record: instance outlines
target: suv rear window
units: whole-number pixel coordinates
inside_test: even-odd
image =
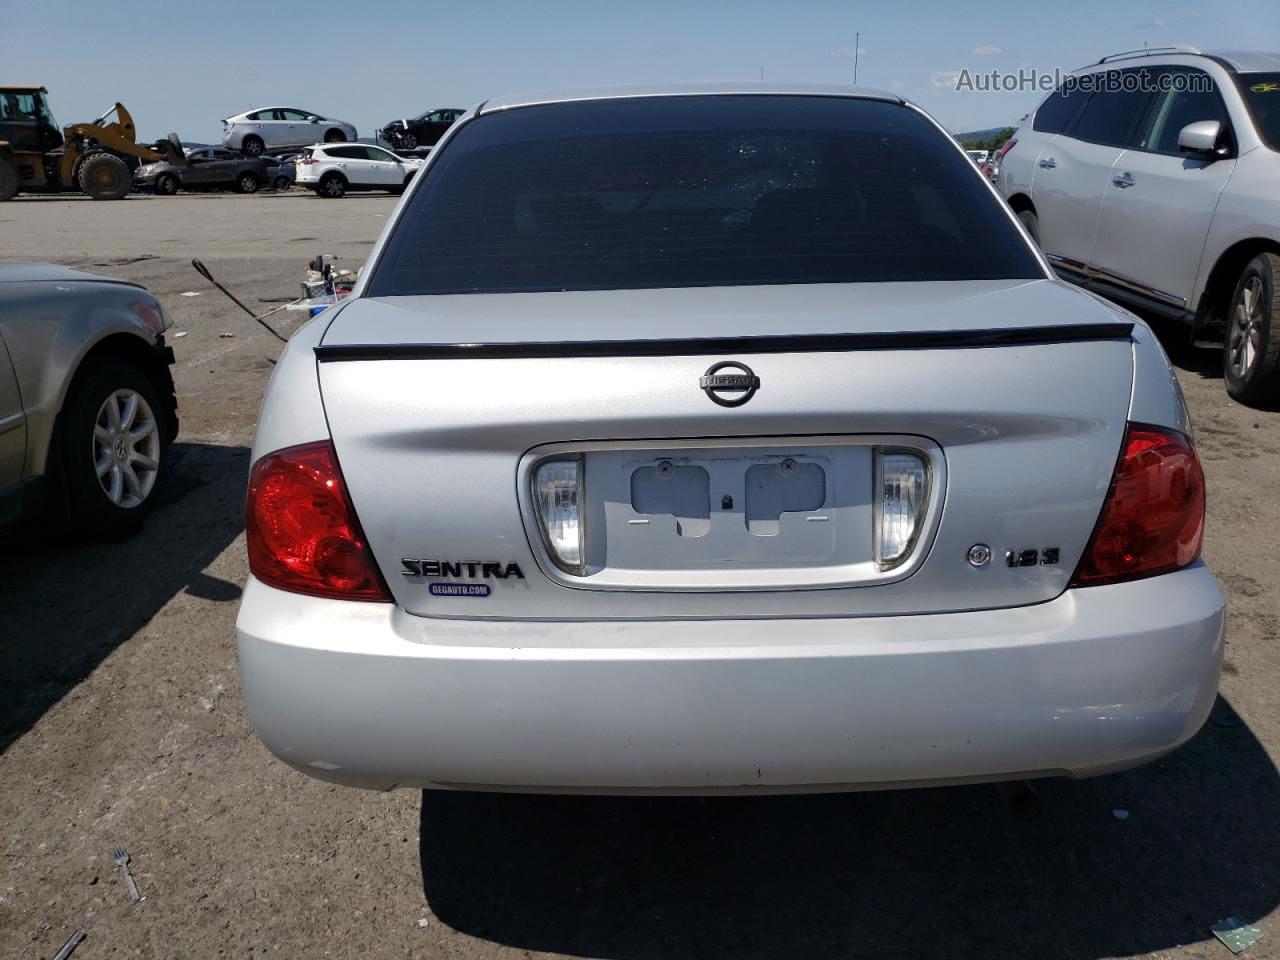
[[[1068,128],[1089,96],[1087,91],[1075,84],[1065,84],[1046,99],[1036,112],[1033,121],[1033,129],[1038,132],[1053,134],[1059,134]]]
[[[1109,71],[1104,75],[1091,75],[1095,89],[1074,128],[1068,134],[1074,138],[1106,146],[1123,147],[1132,145],[1152,94],[1140,81],[1141,70]]]
[[[895,103],[839,97],[738,96],[661,97],[562,103],[496,112],[469,122],[447,143],[403,212],[370,279],[371,296],[832,282],[1042,278],[1040,265],[965,154],[918,112]]]

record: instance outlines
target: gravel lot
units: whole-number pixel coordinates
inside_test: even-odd
[[[75,958],[248,956],[479,957],[549,954],[621,958],[676,957],[1229,957],[1208,926],[1230,914],[1258,924],[1265,936],[1245,957],[1280,957],[1280,786],[1275,765],[1280,753],[1280,413],[1252,411],[1227,400],[1213,355],[1173,349],[1193,414],[1211,496],[1205,553],[1230,600],[1229,645],[1221,698],[1209,723],[1188,747],[1140,771],[1091,781],[1042,783],[1043,813],[1029,823],[1012,819],[991,787],[818,797],[754,799],[593,799],[360,792],[327,786],[276,763],[250,732],[240,692],[232,626],[247,567],[242,539],[242,499],[255,418],[278,344],[192,271],[195,256],[252,307],[295,296],[306,260],[321,252],[358,266],[396,202],[376,194],[333,201],[293,194],[179,196],[99,204],[80,198],[24,198],[0,206],[0,259],[51,260],[147,284],[174,318],[181,431],[164,500],[139,538],[115,545],[0,542],[0,957],[51,957],[77,927],[89,933]],[[127,846],[145,901],[131,904],[108,851]]]

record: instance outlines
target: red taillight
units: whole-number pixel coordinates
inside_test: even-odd
[[[304,165],[308,165],[313,164],[316,162],[313,156],[309,155],[306,155],[299,158],[299,162]]]
[[[288,591],[340,599],[391,601],[391,597],[373,559],[347,495],[332,444],[326,441],[283,449],[262,457],[252,468],[246,507],[246,529],[250,570],[261,582]]]
[[[1005,156],[1018,142],[1016,139],[1010,139],[1003,144],[1003,146],[999,149],[997,157],[1002,160]]]
[[[1172,430],[1141,424],[1130,424],[1102,514],[1072,581],[1072,586],[1096,585],[1166,573],[1185,567],[1200,555],[1205,509],[1205,486],[1202,470],[1192,445],[1184,435]]]

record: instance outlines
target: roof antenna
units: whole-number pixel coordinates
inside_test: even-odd
[[[855,57],[853,81],[855,86],[857,84],[858,68],[860,49],[860,32],[856,32],[855,37]]]
[[[760,68],[760,82],[763,83],[764,81],[764,69],[763,64]]]

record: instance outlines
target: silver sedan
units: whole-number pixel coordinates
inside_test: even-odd
[[[165,472],[166,452],[178,429],[174,387],[169,368],[174,358],[162,335],[170,324],[157,300],[141,286],[54,265],[0,263],[0,526],[41,519],[53,511],[70,520],[74,533],[111,538],[135,531],[152,505]]]
[[[273,150],[323,143],[355,141],[357,137],[356,127],[351,123],[326,117],[304,110],[288,107],[265,107],[224,119],[223,147],[241,151],[247,156],[256,157]]]
[[[891,94],[841,88],[760,86],[590,91],[485,103],[452,126],[406,192],[350,298],[303,327],[283,353],[264,400],[247,499],[249,578],[237,620],[244,697],[257,734],[284,761],[315,777],[361,787],[424,786],[497,790],[666,793],[820,791],[1103,773],[1137,765],[1179,746],[1202,725],[1215,698],[1223,647],[1224,599],[1200,555],[1205,485],[1179,390],[1158,341],[1138,318],[1060,281],[961,147],[920,108]]]

